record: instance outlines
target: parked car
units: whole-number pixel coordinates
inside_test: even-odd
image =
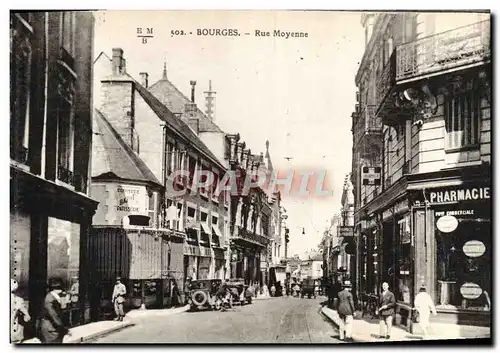
[[[301,297],[303,298],[307,296],[310,300],[311,297],[316,298],[316,290],[315,281],[311,279],[305,279],[302,283],[301,293]]]
[[[243,305],[247,304],[251,304],[252,302],[253,293],[249,290],[248,285],[245,285],[244,280],[240,279],[230,279],[228,285],[233,294],[233,304],[239,304]]]
[[[190,291],[189,296],[189,302],[191,306],[191,310],[195,310],[204,308],[213,309],[215,308],[215,304],[216,294],[219,287],[222,283],[222,280],[218,279],[207,279],[203,280],[195,280],[191,281]]]

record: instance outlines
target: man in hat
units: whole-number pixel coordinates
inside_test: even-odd
[[[344,340],[349,342],[353,341],[352,337],[352,333],[354,317],[355,308],[354,303],[353,296],[351,292],[352,287],[351,282],[348,280],[344,282],[343,289],[338,294],[338,306],[337,311],[342,322],[339,328],[339,336],[340,340]]]
[[[41,342],[50,344],[55,343],[62,343],[65,335],[69,333],[69,329],[64,324],[62,320],[62,302],[61,295],[63,291],[61,278],[51,278],[49,281],[49,292],[46,296],[44,302],[41,312],[40,333],[41,334],[40,338]]]
[[[116,315],[115,321],[123,321],[124,314],[123,305],[125,299],[124,297],[126,293],[126,289],[125,285],[121,282],[121,277],[117,277],[112,296],[112,300],[114,307],[114,308]]]

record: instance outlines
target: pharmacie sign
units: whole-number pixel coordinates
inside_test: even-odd
[[[429,191],[427,195],[428,201],[431,203],[436,203],[459,202],[464,201],[485,200],[491,198],[491,194],[490,187],[457,187],[444,190]]]

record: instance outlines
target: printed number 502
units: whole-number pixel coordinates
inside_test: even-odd
[[[182,30],[171,30],[171,36],[185,35],[185,32]]]

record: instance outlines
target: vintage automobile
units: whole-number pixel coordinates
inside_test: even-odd
[[[308,278],[303,280],[301,290],[301,297],[303,298],[307,296],[310,300],[311,297],[316,298],[316,288],[315,281],[312,279]]]
[[[239,305],[251,304],[252,300],[253,293],[249,290],[248,285],[245,284],[243,279],[229,279],[228,285],[230,289],[233,294],[233,304],[241,304]]]
[[[222,280],[218,279],[206,279],[204,280],[194,280],[191,282],[190,291],[189,302],[191,306],[191,310],[196,310],[206,308],[210,309],[214,309],[216,304],[216,294],[219,287],[222,283]]]

